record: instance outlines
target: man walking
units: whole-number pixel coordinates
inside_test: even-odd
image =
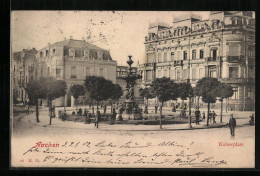
[[[235,136],[235,135],[236,121],[236,120],[237,119],[233,118],[233,114],[230,114],[229,126],[230,128],[231,136]]]
[[[100,116],[100,112],[98,106],[97,108],[95,121],[95,125],[98,129],[98,126],[101,114]]]
[[[107,107],[106,103],[103,108],[104,108],[104,114],[106,114]]]
[[[216,123],[215,119],[217,115],[214,111],[212,112],[213,124],[217,124]]]
[[[200,113],[199,109],[196,109],[195,113],[196,121],[196,125],[199,124]]]
[[[155,104],[155,114],[157,114],[158,106],[159,105]]]

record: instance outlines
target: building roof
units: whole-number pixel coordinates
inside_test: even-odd
[[[107,50],[101,48],[89,43],[84,40],[68,39],[66,40],[60,41],[53,43],[55,44],[50,44],[50,47],[66,47],[64,46],[69,47],[80,47],[85,48],[83,47],[90,49],[100,50],[107,51]],[[43,49],[47,48],[47,46],[43,48]]]

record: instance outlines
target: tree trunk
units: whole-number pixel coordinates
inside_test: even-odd
[[[38,103],[38,99],[36,99],[36,121],[39,122],[40,122],[39,119],[39,114]]]
[[[198,106],[197,104],[198,108],[199,110],[200,105],[199,104],[200,96],[198,96]]]
[[[210,107],[210,103],[208,103],[208,108],[207,121],[207,127],[209,123],[209,113]]]
[[[77,114],[77,98],[75,98],[75,100],[76,112]]]
[[[223,105],[223,99],[221,99],[221,110],[220,123],[222,123],[222,117]]]
[[[52,110],[50,110],[50,120],[50,124],[48,125],[51,125],[52,117]],[[52,108],[52,100],[50,100],[50,109]]]
[[[227,104],[228,99],[226,97],[226,112],[227,114],[228,106],[228,102]]]
[[[111,113],[113,113],[113,107],[112,109],[113,102],[111,100]]]
[[[162,101],[162,106],[160,110],[160,129],[162,129],[162,111],[163,107],[163,103]]]

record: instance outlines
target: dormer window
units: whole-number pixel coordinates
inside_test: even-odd
[[[75,50],[73,49],[69,49],[69,56],[71,57],[75,57]]]
[[[55,49],[52,49],[52,53],[55,54]]]
[[[43,52],[41,50],[40,55],[40,57],[43,57]]]
[[[46,54],[44,55],[48,56],[49,51],[47,50],[46,49]]]

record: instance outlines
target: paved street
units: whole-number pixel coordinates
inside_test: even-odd
[[[238,126],[235,132],[235,137],[231,138],[229,128],[225,125],[229,120],[228,114],[224,114],[223,123],[219,124],[219,117],[216,119],[217,125],[210,124],[210,128],[206,127],[206,122],[203,122],[199,125],[192,124],[193,127],[191,131],[187,124],[173,124],[163,125],[163,130],[159,130],[159,125],[148,125],[118,124],[112,125],[101,123],[98,129],[92,124],[85,124],[81,122],[66,121],[64,122],[57,118],[52,118],[52,125],[49,125],[49,118],[47,108],[42,108],[40,112],[40,123],[36,122],[35,112],[25,116],[15,116],[13,121],[12,154],[17,166],[20,166],[20,160],[27,160],[28,158],[39,159],[40,162],[24,163],[24,166],[36,167],[41,166],[55,166],[59,167],[72,166],[73,162],[69,162],[64,165],[61,161],[54,165],[48,162],[43,162],[44,158],[48,156],[48,153],[39,155],[35,155],[35,153],[29,153],[24,156],[23,153],[40,141],[43,142],[59,143],[61,145],[67,142],[76,144],[78,142],[82,143],[89,141],[93,144],[91,150],[92,154],[87,156],[101,162],[109,160],[109,156],[93,156],[99,149],[94,145],[103,141],[119,145],[130,141],[136,144],[136,142],[157,144],[165,141],[168,142],[174,141],[174,142],[188,147],[184,149],[175,147],[171,148],[166,146],[160,149],[152,146],[150,150],[125,149],[119,148],[112,150],[117,153],[132,152],[142,152],[143,154],[150,155],[159,151],[176,155],[183,150],[194,153],[199,152],[203,152],[206,158],[211,156],[216,160],[224,160],[229,164],[225,165],[217,165],[211,167],[252,167],[254,163],[255,126],[248,126],[248,117],[251,112],[232,112],[237,119]],[[106,167],[109,165],[103,164],[103,165],[91,163],[87,165],[80,162],[75,162],[75,167]],[[222,147],[218,145],[222,142],[235,143],[235,142],[243,144],[243,147]],[[186,165],[154,165],[151,167],[186,167]],[[149,165],[144,165],[136,164],[132,167],[149,167]],[[108,148],[102,148],[103,152],[113,151]],[[111,167],[125,167],[120,164],[115,164]],[[123,161],[131,161],[131,158],[124,158]],[[157,160],[162,160],[165,156],[161,156]],[[75,150],[82,150],[85,148],[75,148]],[[62,155],[56,154],[55,157],[62,157]],[[207,165],[202,166],[207,168]],[[66,157],[71,155],[65,155]],[[171,156],[169,159],[173,159]]]

